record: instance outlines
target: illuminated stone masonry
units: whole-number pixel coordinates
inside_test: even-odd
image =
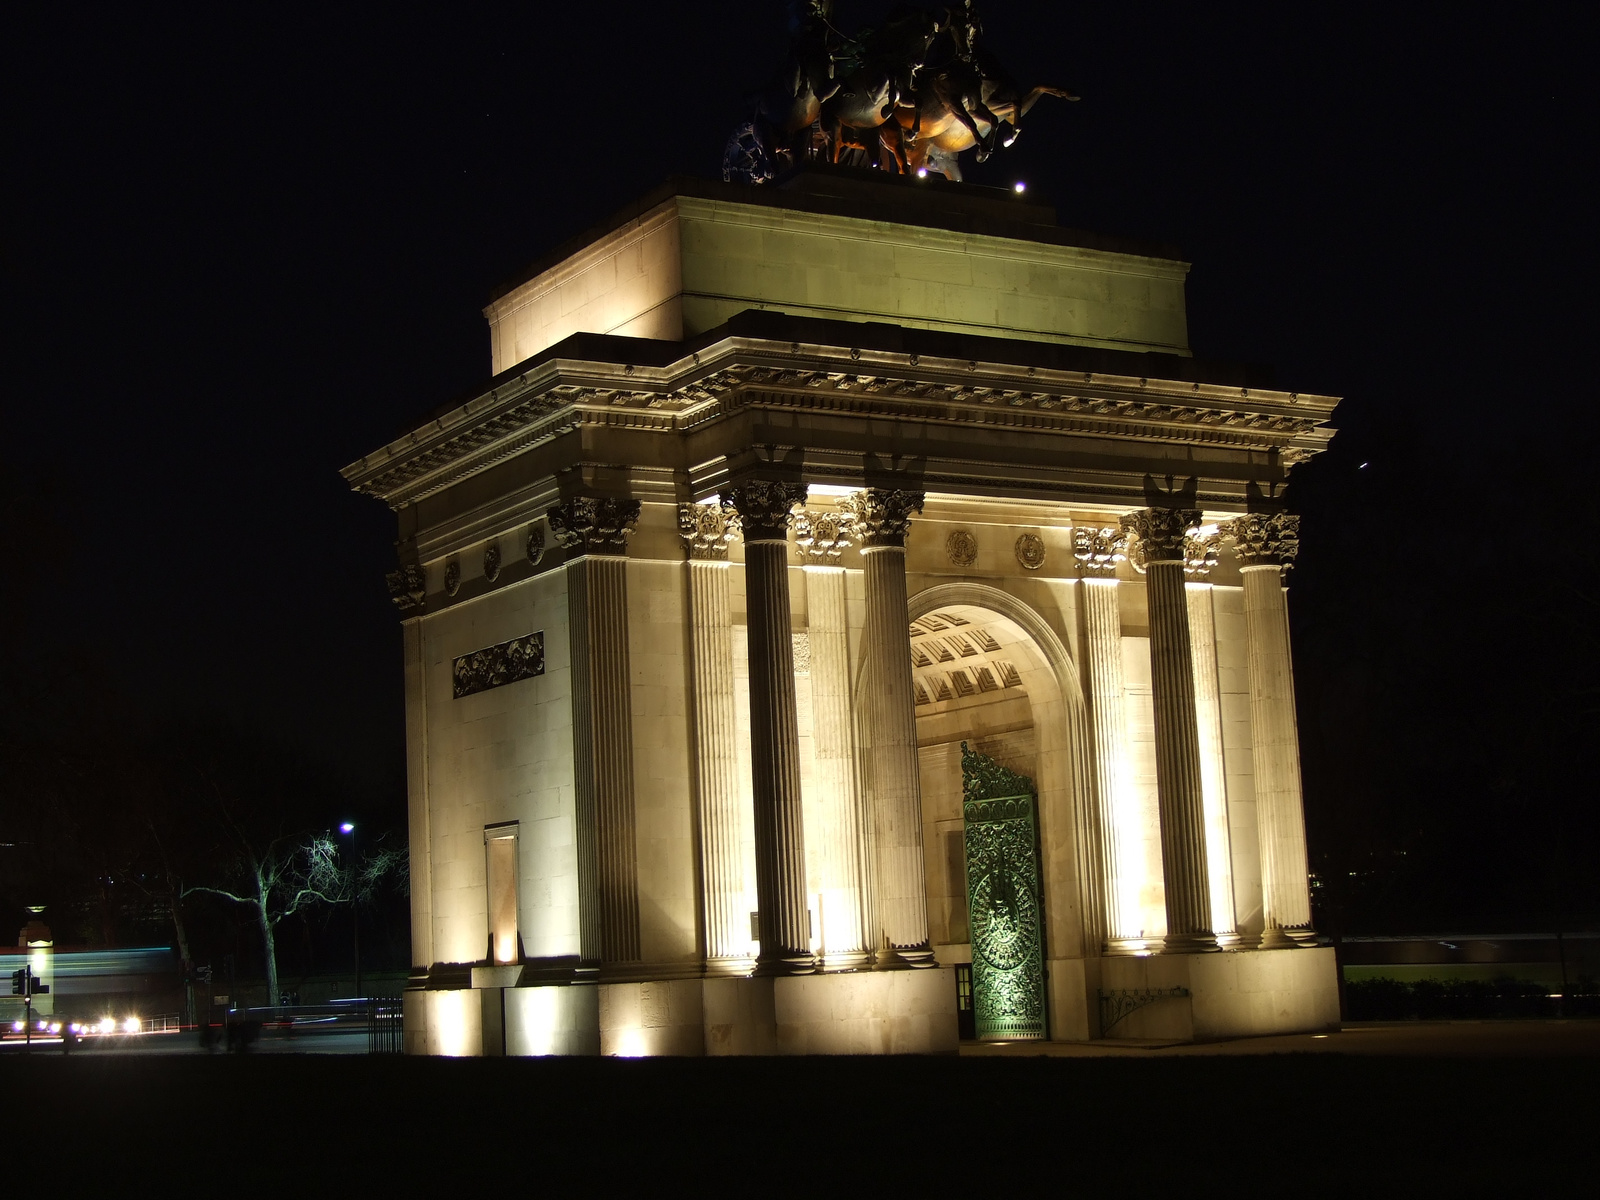
[[[1324,1028],[1338,1019],[1333,958],[1311,926],[1284,577],[1299,544],[1280,498],[1289,469],[1326,446],[1334,398],[1281,391],[1265,378],[1189,354],[1177,255],[1055,227],[1046,209],[975,188],[816,169],[761,190],[695,182],[650,199],[532,271],[489,307],[498,373],[483,392],[346,468],[347,482],[396,510],[400,560],[387,582],[404,629],[414,965],[406,1002],[407,1050],[440,1054],[952,1053],[975,1005],[978,1035],[1081,1040],[1110,1035],[1201,1038]],[[1025,917],[1042,987],[1026,1021],[995,1018]],[[963,804],[963,762],[1031,788],[998,808]],[[1006,837],[1006,872],[993,874],[996,831]]]

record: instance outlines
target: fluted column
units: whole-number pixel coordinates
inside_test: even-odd
[[[1298,517],[1286,514],[1252,514],[1231,522],[1228,529],[1240,561],[1247,632],[1254,777],[1263,893],[1263,949],[1313,943],[1300,764],[1286,598],[1282,577],[1298,552]]]
[[[587,961],[611,964],[638,962],[640,953],[626,577],[626,543],[640,512],[640,501],[575,497],[548,511],[547,524],[569,556],[566,565],[570,638],[581,956]]]
[[[847,969],[867,962],[869,946],[861,890],[862,836],[857,788],[844,570],[840,554],[850,545],[853,514],[805,509],[796,515],[796,536],[806,581],[812,708],[813,777],[818,795],[816,828],[807,830],[806,847],[814,857],[821,894],[819,936],[825,969]]]
[[[1237,940],[1226,776],[1223,753],[1222,721],[1217,659],[1213,587],[1206,579],[1217,560],[1218,535],[1192,536],[1186,541],[1185,570],[1205,820],[1205,836],[1212,928],[1220,943],[1232,946]]]
[[[1124,858],[1136,831],[1124,829],[1124,773],[1127,753],[1127,736],[1117,566],[1126,557],[1127,535],[1121,529],[1077,527],[1073,530],[1074,552],[1082,579],[1084,626],[1097,816],[1097,873],[1089,882],[1092,892],[1091,927],[1099,944],[1110,950],[1134,951],[1144,947],[1136,920],[1138,867]]]
[[[869,737],[869,779],[876,868],[875,909],[882,930],[878,956],[879,967],[933,966],[935,962],[928,929],[920,789],[904,546],[912,514],[922,509],[923,493],[872,488],[854,494],[847,503],[854,514],[864,565],[865,603],[864,645],[867,661],[861,705]]]
[[[680,532],[688,554],[696,772],[705,958],[711,970],[738,971],[748,967],[748,917],[743,905],[746,891],[740,843],[741,817],[737,757],[732,625],[729,592],[728,542],[738,533],[737,517],[716,504],[682,504],[679,509]]]
[[[787,539],[793,506],[805,502],[806,485],[753,481],[725,492],[723,504],[735,508],[742,526],[745,555],[754,819],[760,944],[757,974],[803,974],[816,969],[809,947],[802,798],[787,563]]]
[[[1216,949],[1216,940],[1211,928],[1209,886],[1206,858],[1204,804],[1187,605],[1184,584],[1184,538],[1200,522],[1200,512],[1187,508],[1149,508],[1124,517],[1122,524],[1140,538],[1146,563],[1158,799],[1167,925],[1165,948],[1169,953]]]

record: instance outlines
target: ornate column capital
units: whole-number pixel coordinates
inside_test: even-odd
[[[578,555],[622,555],[626,554],[627,538],[640,516],[641,504],[639,500],[584,497],[571,497],[548,510],[546,520],[556,540],[569,552]]]
[[[1201,513],[1198,509],[1178,508],[1146,508],[1121,517],[1121,528],[1139,538],[1146,562],[1185,561],[1184,543],[1190,531],[1201,524]]]
[[[903,547],[910,527],[912,514],[922,511],[925,494],[917,491],[870,488],[855,493],[846,499],[845,506],[855,517],[855,529],[864,548],[885,547]]]
[[[730,488],[720,496],[721,508],[735,510],[746,543],[761,541],[787,541],[788,529],[793,520],[792,509],[806,500],[808,485],[754,480]]]
[[[842,551],[850,546],[856,515],[850,511],[829,512],[803,508],[795,516],[796,541],[803,564],[809,566],[836,566],[840,563]]]
[[[1274,514],[1248,514],[1226,524],[1222,530],[1233,542],[1242,567],[1276,566],[1286,569],[1293,565],[1299,546],[1298,532],[1300,519],[1298,515],[1278,513]]]
[[[1192,534],[1185,539],[1183,549],[1185,577],[1193,582],[1205,579],[1217,564],[1221,538],[1220,532],[1204,536]]]
[[[697,504],[688,503],[679,505],[678,513],[680,537],[684,540],[686,551],[692,560],[727,561],[729,544],[739,531],[739,516],[719,504]]]
[[[387,573],[386,580],[391,599],[402,613],[415,608],[419,609],[424,606],[426,587],[424,569],[418,565],[404,565],[399,570]]]
[[[1096,528],[1074,526],[1073,531],[1073,553],[1082,575],[1089,578],[1115,578],[1117,563],[1127,559],[1128,535],[1125,529],[1109,527]]]

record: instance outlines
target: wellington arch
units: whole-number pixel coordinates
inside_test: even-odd
[[[1281,498],[1289,470],[1326,446],[1334,398],[1287,390],[1257,371],[1195,357],[1188,344],[1184,262],[1172,249],[1061,228],[1050,208],[1009,192],[851,168],[806,166],[759,186],[677,179],[525,270],[485,308],[493,354],[489,383],[344,470],[349,485],[395,510],[400,561],[389,579],[404,637],[414,956],[405,1009],[407,1050],[435,1054],[951,1053],[963,1038],[1000,1041],[1154,1037],[1189,1040],[1325,1029],[1338,1023],[1335,963],[1311,925],[1285,585],[1299,533]]]

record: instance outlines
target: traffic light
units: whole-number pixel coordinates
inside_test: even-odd
[[[12,995],[23,996],[27,995],[27,981],[29,973],[29,969],[25,967],[12,973]]]

